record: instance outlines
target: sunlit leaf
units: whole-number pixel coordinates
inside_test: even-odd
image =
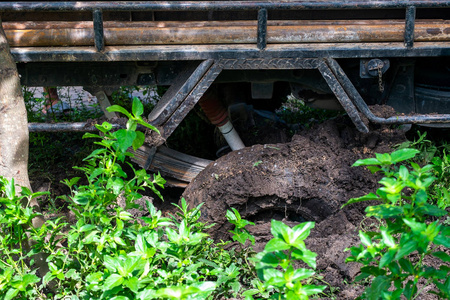
[[[142,115],[144,111],[144,107],[139,98],[135,97],[133,97],[132,108],[132,113],[137,117],[141,116]]]

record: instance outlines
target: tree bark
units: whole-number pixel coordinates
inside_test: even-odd
[[[2,26],[2,22],[0,17],[0,175],[9,179],[13,178],[17,186],[26,187],[31,189],[28,173],[29,137],[27,115],[20,80],[15,61],[11,55],[9,45]],[[44,255],[35,255],[36,264],[40,269],[41,276],[45,275],[48,270]],[[35,228],[40,228],[45,221],[43,216],[33,218],[32,223]],[[30,205],[36,210],[40,212],[40,208],[36,199],[32,199]],[[20,193],[20,188],[16,188],[17,193]]]
[[[10,52],[9,46],[2,27],[0,25],[0,124],[0,174],[9,179],[14,178],[17,185],[30,188],[27,168],[28,160],[28,146],[29,138],[26,112],[19,76],[16,65]]]

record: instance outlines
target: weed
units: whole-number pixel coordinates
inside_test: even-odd
[[[305,268],[295,269],[294,264],[297,260],[305,263],[314,270],[316,267],[316,254],[306,248],[304,241],[310,234],[310,229],[314,227],[314,222],[308,222],[302,223],[291,228],[280,221],[271,220],[271,231],[274,238],[269,241],[266,245],[263,252],[258,253],[252,260],[255,262],[258,276],[257,280],[252,281],[254,288],[244,292],[243,295],[248,299],[253,299],[253,296],[259,294],[266,299],[269,294],[271,299],[307,299],[311,296],[321,293],[327,287],[311,284],[315,271]]]
[[[435,180],[432,164],[421,167],[413,162],[408,165],[397,165],[414,157],[421,151],[414,149],[402,149],[389,154],[376,154],[376,158],[358,160],[353,166],[366,166],[372,172],[381,172],[384,176],[379,182],[382,186],[376,192],[357,198],[350,199],[346,205],[362,201],[377,200],[382,202],[378,205],[366,207],[366,216],[383,220],[384,225],[380,226],[376,231],[365,231],[360,230],[359,235],[361,242],[359,246],[349,248],[351,255],[347,260],[363,264],[360,275],[354,280],[371,279],[371,285],[365,289],[362,299],[399,299],[402,295],[407,299],[415,299],[421,294],[422,290],[418,290],[417,283],[422,278],[426,281],[426,285],[434,283],[438,290],[429,292],[444,298],[450,297],[450,268],[444,265],[437,269],[427,266],[424,259],[429,256],[433,256],[446,263],[450,262],[450,256],[444,252],[437,250],[438,246],[449,248],[450,227],[444,224],[440,224],[438,219],[434,222],[428,221],[428,217],[442,217],[448,215],[446,211],[428,202],[429,195],[428,190]]]
[[[324,121],[342,114],[343,112],[320,109],[315,109],[308,106],[301,100],[292,97],[288,97],[288,98],[283,104],[276,112],[278,116],[291,127],[295,124],[299,124],[306,128],[310,128],[314,124],[321,123]]]
[[[430,202],[435,204],[440,208],[445,209],[450,206],[450,158],[448,154],[450,147],[446,142],[436,142],[426,139],[427,132],[423,132],[417,131],[418,139],[414,139],[414,141],[407,141],[397,146],[397,149],[413,148],[418,150],[419,152],[411,161],[419,164],[420,165],[431,163],[434,167],[434,175],[436,179],[431,187],[429,188]]]
[[[101,134],[86,133],[83,138],[94,138],[98,147],[84,159],[85,166],[76,168],[84,173],[87,184],[80,184],[80,177],[63,180],[70,190],[69,194],[61,197],[70,204],[70,208],[77,218],[76,224],[68,224],[61,218],[46,221],[40,228],[34,228],[30,222],[37,214],[28,204],[30,200],[47,193],[32,193],[24,187],[20,195],[16,195],[14,182],[0,177],[0,291],[1,299],[130,299],[209,299],[220,297],[228,298],[244,295],[249,299],[258,292],[262,297],[271,294],[273,299],[308,299],[308,295],[316,294],[324,289],[308,283],[314,271],[307,269],[293,269],[293,260],[301,260],[315,268],[315,254],[306,249],[303,241],[308,235],[314,223],[304,223],[291,228],[278,221],[272,221],[272,232],[275,238],[268,243],[264,252],[256,256],[258,276],[250,259],[254,254],[251,249],[225,250],[230,242],[214,243],[203,230],[212,226],[199,222],[201,205],[190,209],[183,198],[176,214],[165,217],[148,200],[143,208],[134,203],[141,196],[140,191],[149,188],[159,196],[158,187],[162,188],[165,182],[158,174],[151,176],[144,170],[135,170],[126,159],[132,155],[127,149],[137,149],[144,141],[144,134],[135,130],[138,124],[157,130],[143,121],[144,106],[136,97],[131,104],[131,112],[114,104],[108,110],[123,113],[128,119],[126,129],[113,130],[108,122],[96,126]],[[236,227],[232,232],[235,240],[245,244],[246,239],[255,240],[244,227],[252,223],[241,218],[238,211],[234,210],[226,215]],[[46,253],[50,272],[39,277],[32,256],[37,253]],[[127,211],[132,208],[146,209],[149,214],[138,221]],[[26,238],[34,241],[31,252],[22,247],[22,243]],[[124,164],[133,170],[131,176],[123,171]],[[118,205],[118,199],[122,199],[125,205]]]

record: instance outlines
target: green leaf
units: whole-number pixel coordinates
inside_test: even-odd
[[[156,127],[141,120],[136,120],[138,124],[139,123],[141,125],[146,127],[158,133],[159,134],[160,132]]]
[[[392,164],[392,159],[390,155],[391,154],[385,153],[381,154],[379,153],[375,153],[376,158],[380,163],[384,165],[388,164]]]
[[[293,236],[292,240],[296,241],[299,240],[303,240],[307,238],[309,236],[310,232],[311,229],[314,228],[315,224],[314,222],[305,222],[295,226],[292,228]],[[291,244],[293,244],[293,241],[291,241]]]
[[[292,281],[302,280],[310,277],[314,275],[316,273],[312,270],[302,268],[300,269],[295,270],[293,276]]]
[[[236,213],[232,211],[228,210],[226,212],[226,217],[229,222],[234,225],[238,224],[237,223],[236,221],[238,220]]]
[[[383,229],[381,229],[382,238],[384,243],[390,248],[392,248],[396,247],[395,240],[391,234],[390,235],[384,227]]]
[[[407,299],[414,299],[412,298],[417,292],[417,287],[415,283],[413,281],[409,280],[406,285],[404,289],[404,294]]]
[[[401,179],[406,180],[409,178],[409,172],[407,168],[403,165],[401,165],[399,169],[399,174]]]
[[[116,296],[110,299],[111,300],[129,300],[131,299],[125,296]]]
[[[284,240],[284,242],[289,243],[289,233],[291,230],[291,228],[282,222],[281,221],[273,220],[271,222],[271,232],[274,237],[280,239]]]
[[[432,255],[439,258],[443,261],[449,263],[450,261],[450,255],[442,251],[438,251],[433,253],[432,254]]]
[[[119,195],[121,192],[123,187],[124,187],[124,180],[118,177],[113,177],[108,179],[106,187],[108,189],[112,189],[115,195]]]
[[[26,287],[29,285],[36,283],[40,281],[40,278],[34,274],[27,274],[22,277],[22,284],[25,288]]]
[[[341,208],[350,204],[356,203],[358,202],[374,200],[379,200],[379,196],[373,193],[370,193],[366,195],[361,197],[355,198],[350,199],[347,203],[342,206]]]
[[[435,244],[445,246],[446,248],[450,248],[450,239],[446,237],[441,234],[437,236],[436,236],[434,240],[434,242]]]
[[[5,185],[5,189],[6,197],[11,200],[14,199],[15,195],[15,189],[14,178],[10,178],[12,179]]]
[[[144,144],[145,140],[145,134],[139,131],[136,131],[136,137],[133,142],[132,146],[134,150],[136,150],[142,146]]]
[[[136,296],[136,300],[138,299],[141,300],[153,299],[155,298],[156,290],[152,289],[154,288],[152,287],[145,289],[139,292]]]
[[[111,124],[107,122],[103,122],[101,125],[95,124],[95,127],[100,131],[104,133],[106,133],[112,129],[112,125]],[[85,136],[88,137],[90,136],[86,136],[86,134],[82,137],[84,138]]]
[[[268,285],[273,285],[279,287],[283,286],[286,282],[284,275],[280,270],[272,269],[265,269],[263,270],[264,278],[265,282],[266,280]]]
[[[84,225],[78,230],[81,232],[85,232],[90,231],[96,228],[96,226],[95,225],[87,224],[85,225]]]
[[[379,265],[380,268],[383,268],[391,263],[394,258],[396,253],[396,249],[392,249],[390,250],[384,254],[380,260]]]
[[[407,149],[402,149],[392,152],[391,155],[390,154],[393,163],[397,163],[402,161],[410,159],[416,156],[416,154],[420,153],[420,151],[416,149],[406,148]]]
[[[139,98],[135,97],[133,97],[132,108],[132,113],[137,117],[141,116],[142,115],[144,111],[144,107]]]
[[[306,295],[310,296],[312,295],[316,295],[323,292],[325,290],[326,286],[309,285],[305,285],[302,287],[302,291],[307,294]]]
[[[18,289],[10,288],[7,292],[5,296],[4,295],[4,300],[10,300],[14,298],[19,292],[19,290]]]
[[[422,232],[426,230],[426,224],[418,222],[411,218],[403,218],[404,223],[411,228],[414,233],[419,235]]]
[[[269,266],[273,268],[276,268],[279,264],[279,259],[275,254],[271,252],[265,253],[264,252],[260,254],[263,254],[262,258],[260,260],[257,265],[257,268],[261,268],[263,266]]]
[[[124,278],[121,275],[117,274],[113,273],[115,274],[111,274],[108,278],[107,277],[102,288],[103,291],[107,291],[115,287],[120,285],[124,282]]]
[[[72,197],[72,201],[77,204],[80,205],[84,205],[88,204],[88,203],[90,199],[90,192],[75,192],[74,196]]]
[[[195,287],[189,286],[190,287],[184,286],[173,286],[171,287],[158,289],[155,295],[155,296],[164,298],[175,299],[173,300],[182,299],[186,299],[186,296],[200,292],[201,292],[201,290]]]
[[[441,217],[447,215],[447,211],[443,209],[438,208],[437,206],[426,203],[424,205],[414,210],[420,214],[423,214],[432,216]]]
[[[387,291],[391,284],[390,279],[386,276],[377,276],[372,282],[371,286],[369,287],[365,290],[366,294],[367,300],[379,300],[380,296],[380,291]]]
[[[384,276],[386,273],[386,271],[375,266],[365,266],[360,269],[361,273],[363,273],[374,276],[375,277],[380,276]]]
[[[402,216],[404,213],[404,208],[389,204],[383,204],[375,206],[370,206],[365,209],[368,218],[369,217],[374,216],[374,217],[383,218],[388,218]]]
[[[295,249],[292,253],[292,258],[293,258],[298,260],[299,259],[306,263],[309,266],[314,269],[316,268],[316,260],[317,254],[314,252],[307,249],[299,250],[300,249]]]
[[[417,242],[413,240],[410,240],[404,244],[400,244],[398,247],[399,250],[398,251],[395,257],[395,260],[399,260],[399,259],[404,257],[404,256],[408,255],[417,249]]]
[[[352,166],[354,167],[359,166],[376,165],[380,165],[380,161],[378,159],[374,158],[369,158],[367,159],[361,159],[356,161]]]
[[[411,262],[407,259],[401,258],[403,259],[398,260],[398,262],[402,269],[408,273],[409,274],[414,274],[414,268]]]
[[[133,142],[137,135],[135,131],[131,131],[123,129],[121,129],[113,133],[113,135],[116,138],[119,145],[119,149],[122,153],[126,152],[128,148],[132,146]]]
[[[116,258],[110,257],[112,256],[105,255],[104,258],[103,265],[111,272],[115,272],[117,271],[117,267],[120,265]]]
[[[132,277],[127,279],[122,283],[127,287],[128,287],[132,292],[137,293],[139,289],[139,282],[138,278],[134,277]]]
[[[116,105],[113,105],[108,107],[105,109],[109,112],[119,112],[125,115],[129,118],[132,118],[132,116],[127,110],[120,106]]]
[[[290,249],[290,246],[283,240],[279,238],[273,238],[267,243],[264,249],[264,251],[269,252],[279,251],[286,250]]]
[[[389,269],[392,273],[393,274],[397,276],[399,276],[401,274],[401,270],[399,264],[397,262],[394,262],[390,263],[388,267]]]
[[[359,232],[359,236],[362,243],[366,246],[372,246],[372,242],[370,237],[366,233],[361,230]]]
[[[85,133],[83,136],[83,138],[101,138],[101,136],[97,135],[99,134]],[[101,126],[95,125],[98,126],[97,129],[98,127],[102,128]]]

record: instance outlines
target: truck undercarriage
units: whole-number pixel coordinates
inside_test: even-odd
[[[24,85],[31,86],[82,86],[98,98],[103,108],[109,105],[107,98],[113,90],[124,85],[160,85],[169,87],[147,119],[160,130],[161,136],[152,136],[146,146],[137,153],[137,161],[145,167],[154,170],[164,168],[161,159],[165,162],[175,160],[174,167],[165,167],[165,174],[187,183],[209,162],[160,148],[190,111],[198,104],[205,103],[211,86],[244,82],[254,100],[273,100],[273,107],[279,106],[280,98],[288,93],[302,99],[311,94],[309,104],[326,108],[340,108],[345,110],[358,130],[362,132],[369,131],[361,116],[374,123],[387,124],[426,124],[445,126],[450,120],[450,1],[431,1],[425,0],[397,1],[332,1],[311,0],[307,1],[182,1],[72,2],[0,2],[0,11],[4,29]],[[84,124],[30,124],[30,130],[92,130]],[[374,116],[369,107],[375,104],[392,106],[398,114],[385,118]],[[230,105],[219,95],[213,95],[223,106]]]

